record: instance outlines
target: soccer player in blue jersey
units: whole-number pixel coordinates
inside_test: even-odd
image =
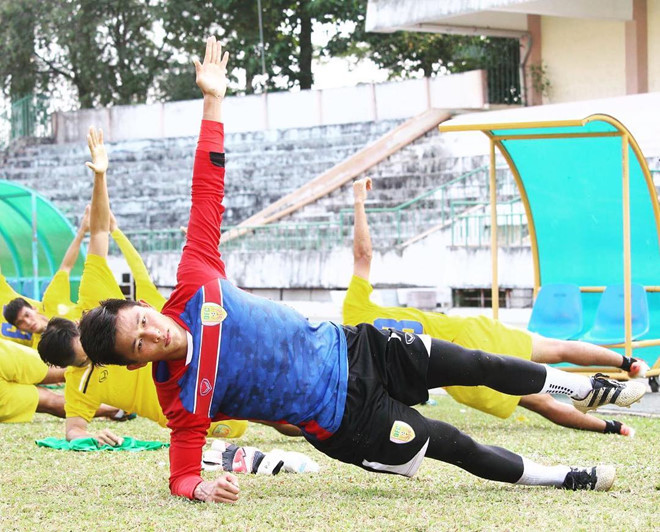
[[[137,368],[149,362],[163,411],[172,430],[170,453],[170,489],[173,494],[211,502],[236,502],[239,492],[236,478],[229,473],[208,482],[200,477],[200,460],[209,422],[226,418],[265,420],[298,425],[310,443],[329,456],[374,471],[413,476],[425,456],[451,463],[483,478],[516,484],[555,486],[571,489],[609,490],[615,477],[612,465],[581,468],[540,465],[502,448],[480,444],[450,425],[425,417],[409,406],[428,400],[428,389],[448,385],[485,385],[509,394],[566,393],[586,409],[609,403],[626,406],[642,397],[645,385],[618,383],[566,373],[528,361],[466,349],[430,337],[391,330],[379,330],[367,324],[347,328],[328,322],[313,324],[288,307],[245,293],[228,282],[218,249],[223,211],[224,179],[223,127],[220,110],[226,87],[227,56],[212,36],[207,41],[204,63],[195,62],[197,83],[204,96],[203,120],[194,163],[191,210],[187,238],[178,270],[176,288],[161,313],[145,305],[123,300],[108,300],[84,316],[80,324],[82,346],[94,364],[117,364]]]

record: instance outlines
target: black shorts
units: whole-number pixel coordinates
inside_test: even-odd
[[[357,465],[368,470],[413,476],[420,464],[429,442],[428,429],[425,418],[411,406],[428,400],[426,377],[429,360],[430,337],[392,330],[380,330],[368,324],[362,324],[355,327],[343,326],[347,341],[349,370],[346,404],[340,427],[332,436],[324,440],[308,439],[318,450],[336,459]]]

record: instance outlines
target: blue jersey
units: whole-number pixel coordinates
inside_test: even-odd
[[[335,432],[340,424],[344,409],[347,383],[346,335],[331,322],[312,324],[296,311],[286,306],[242,291],[225,279],[217,279],[206,284],[189,300],[180,316],[192,335],[193,347],[185,373],[179,382],[181,402],[189,412],[214,418],[219,415],[233,418],[283,421],[304,427],[311,422],[328,432]],[[209,334],[208,329],[217,329]]]

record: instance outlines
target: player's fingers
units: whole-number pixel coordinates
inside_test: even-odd
[[[372,188],[372,179],[370,178],[366,178],[366,188],[367,190],[371,190]]]
[[[90,162],[86,162],[85,165],[90,169],[95,172],[96,172],[96,167]]]
[[[100,127],[98,130],[98,139],[100,144],[104,143],[103,142],[103,131]]]
[[[223,56],[222,57],[222,61],[220,62],[220,66],[225,69],[226,69],[227,63],[228,63],[229,53],[226,51],[225,51]]]
[[[212,496],[214,501],[217,501],[229,503],[235,503],[238,499],[238,495],[227,491],[228,490],[221,490],[217,487]]]
[[[194,63],[196,73],[199,74],[200,71],[202,67],[201,63],[196,59],[194,59],[193,61],[193,65]]]
[[[87,141],[90,152],[92,152],[94,147],[91,135],[91,133],[87,135]]]
[[[206,64],[211,60],[212,48],[213,37],[209,37],[207,38],[206,49],[203,63]]]

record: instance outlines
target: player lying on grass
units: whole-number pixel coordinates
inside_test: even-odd
[[[10,423],[27,422],[32,421],[35,413],[46,413],[61,418],[65,418],[65,401],[64,396],[38,385],[58,384],[64,381],[64,368],[49,367],[40,360],[38,354],[34,349],[5,340],[0,339],[0,422]],[[119,409],[100,404],[92,413],[92,417],[113,417],[117,415]]]
[[[67,440],[94,436],[101,444],[118,445],[122,438],[109,429],[104,429],[95,434],[88,433],[88,425],[100,404],[105,403],[152,420],[164,427],[168,424],[159,404],[149,366],[133,372],[119,366],[97,367],[92,365],[82,349],[76,324],[68,319],[55,317],[49,321],[38,347],[42,359],[49,364],[67,368],[65,393],[66,425],[65,431]],[[136,296],[160,310],[166,301],[154,285],[141,258],[128,239],[119,230],[109,207],[106,176],[108,165],[108,158],[101,131],[91,128],[87,139],[92,161],[85,164],[94,172],[94,184],[92,193],[89,248],[81,281],[77,309],[79,314],[98,305],[100,300],[108,298],[123,298],[122,293],[107,263],[109,232],[113,235],[126,259],[136,282]],[[207,434],[212,437],[233,438],[241,436],[249,424],[243,420],[227,420],[211,424]],[[297,427],[283,427],[286,434],[299,435]]]
[[[611,488],[615,472],[612,466],[578,468],[540,465],[503,448],[480,444],[447,423],[425,417],[410,406],[428,400],[428,388],[453,385],[485,385],[512,395],[562,392],[593,408],[605,404],[628,405],[642,397],[646,386],[635,381],[623,384],[571,374],[522,359],[471,350],[424,335],[375,328],[370,324],[343,327],[330,322],[311,323],[291,308],[241,291],[226,279],[224,264],[218,251],[224,192],[224,127],[221,121],[228,56],[212,36],[207,42],[203,65],[196,61],[196,81],[203,94],[203,119],[194,162],[191,209],[186,242],[177,273],[177,286],[161,312],[143,304],[118,299],[106,301],[83,317],[80,324],[82,346],[95,365],[116,364],[135,369],[151,363],[160,402],[171,429],[170,488],[173,494],[206,501],[236,502],[239,492],[235,477],[225,475],[207,482],[200,477],[200,463],[206,432],[211,421],[229,418],[257,419],[296,424],[310,443],[329,456],[371,471],[413,476],[425,456],[451,463],[483,478],[517,484],[604,490]]]
[[[369,298],[374,289],[369,282],[372,258],[372,245],[365,207],[365,202],[372,183],[370,178],[364,178],[354,182],[354,271],[343,305],[343,323],[347,325],[370,323],[379,328],[387,327],[403,329],[459,344],[464,347],[513,356],[545,364],[563,362],[586,366],[590,365],[620,367],[628,371],[632,378],[649,369],[644,362],[623,356],[611,350],[585,342],[555,340],[521,330],[510,328],[485,316],[471,317],[448,316],[442,313],[425,312],[409,307],[384,307],[374,304]],[[546,394],[531,394],[520,397],[505,394],[484,386],[472,387],[452,386],[445,389],[456,401],[504,419],[509,417],[518,405],[538,413],[557,424],[568,427],[604,433],[615,433],[629,436],[633,429],[615,420],[606,421],[584,413],[574,406],[560,402]]]

